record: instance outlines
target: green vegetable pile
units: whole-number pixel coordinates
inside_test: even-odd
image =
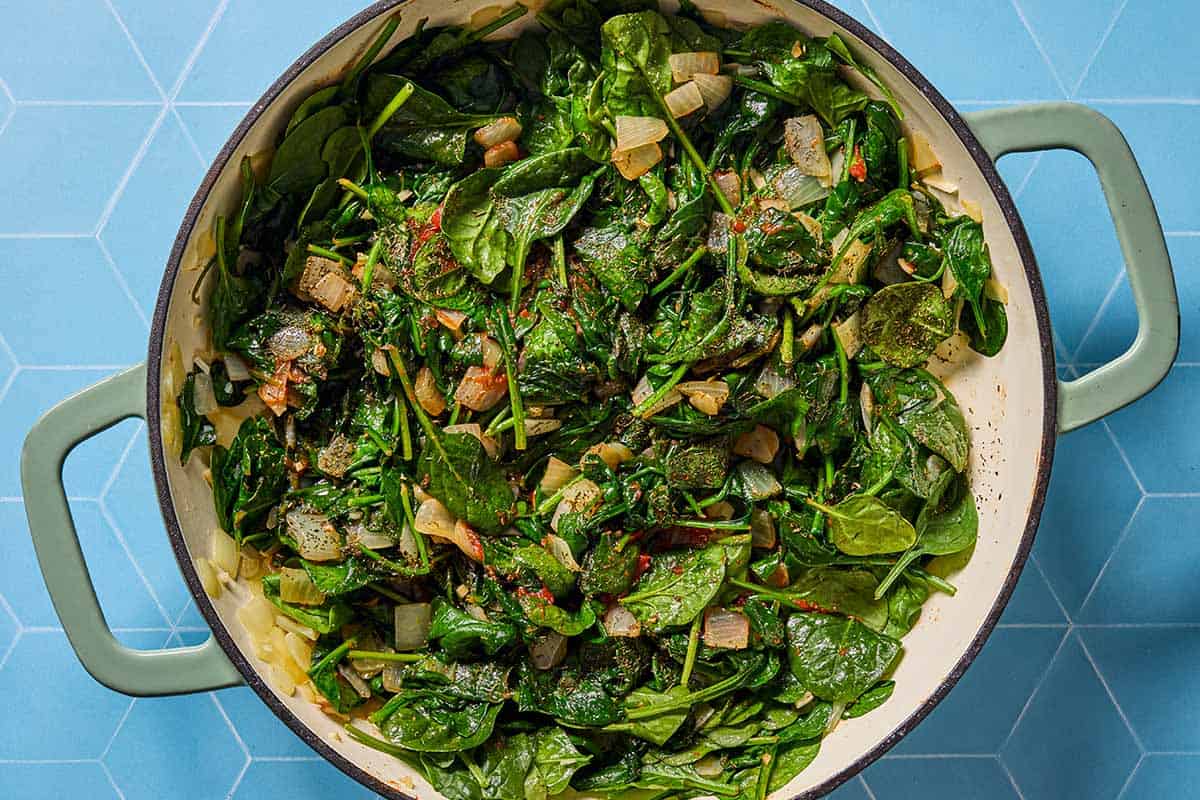
[[[572,791],[657,798],[705,795],[763,799],[807,767],[834,726],[886,703],[894,687],[887,675],[930,592],[955,590],[928,561],[972,548],[979,520],[967,477],[969,433],[956,399],[922,365],[952,336],[987,356],[1000,350],[1008,328],[979,222],[943,208],[888,92],[837,36],[815,40],[778,21],[743,32],[709,26],[686,1],[678,16],[664,16],[637,0],[558,0],[518,39],[483,39],[527,12],[520,6],[481,29],[426,29],[384,54],[395,20],[339,84],[317,91],[296,109],[270,160],[243,163],[243,203],[215,226],[216,253],[204,278],[213,345],[178,394],[181,458],[208,458],[219,524],[265,573],[249,576],[304,645],[290,650],[327,711],[346,720],[348,736],[405,760],[451,800],[540,800]]]

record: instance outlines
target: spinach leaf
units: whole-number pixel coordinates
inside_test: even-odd
[[[619,596],[627,593],[633,584],[640,556],[640,549],[636,543],[622,542],[616,534],[606,532],[601,534],[594,548],[590,550],[585,558],[579,583],[581,591],[586,595],[593,596],[604,594]]]
[[[381,112],[402,88],[409,84],[413,85],[413,93],[405,103],[390,116],[376,134],[373,143],[386,152],[418,160],[454,165],[463,163],[466,153],[467,131],[488,124],[498,116],[491,114],[468,114],[459,111],[438,95],[414,84],[409,79],[396,75],[372,73],[367,82],[366,117],[373,118]]]
[[[953,228],[944,246],[944,259],[957,284],[956,293],[966,299],[971,308],[976,329],[983,336],[987,336],[987,320],[984,313],[983,296],[984,285],[990,276],[992,268],[981,225],[970,218],[963,218]]]
[[[334,633],[351,620],[354,615],[349,606],[339,602],[327,602],[320,606],[299,606],[283,602],[280,596],[280,578],[278,574],[263,576],[262,583],[264,596],[285,615],[323,635]]]
[[[770,777],[767,784],[767,792],[774,792],[782,788],[811,764],[818,754],[820,747],[820,741],[800,741],[781,746],[776,752],[770,766]]]
[[[719,591],[729,566],[744,563],[748,555],[749,536],[731,536],[695,551],[663,553],[655,557],[649,570],[636,584],[632,593],[623,598],[622,605],[635,615],[642,624],[655,633],[666,628],[688,624],[709,604]]]
[[[437,641],[450,658],[468,658],[480,651],[491,656],[516,641],[518,633],[510,623],[496,621],[483,621],[471,616],[448,602],[441,602],[436,605],[432,619],[429,634],[430,641]]]
[[[856,494],[831,507],[812,500],[806,501],[813,507],[827,515],[830,528],[830,541],[843,553],[853,556],[863,556],[899,552],[912,545],[916,538],[916,533],[911,523],[876,496]]]
[[[892,664],[900,650],[900,642],[875,631],[857,620],[822,614],[796,613],[787,622],[791,671],[818,698],[832,702],[847,703],[855,699],[875,683]]]
[[[881,597],[906,568],[918,559],[927,556],[950,555],[974,546],[978,529],[978,514],[974,498],[964,477],[947,470],[940,478],[917,518],[915,544],[904,553],[878,587],[874,596]]]
[[[575,575],[559,562],[556,558],[543,547],[536,545],[528,545],[513,550],[512,557],[518,567],[532,574],[533,578],[547,589],[557,598],[562,598],[569,594],[575,585]]]
[[[328,165],[321,155],[328,139],[348,122],[347,111],[342,106],[328,106],[307,117],[285,136],[272,158],[266,185],[280,194],[308,194],[327,176]]]
[[[563,669],[559,671],[548,671],[536,670],[526,664],[522,664],[522,671],[514,697],[520,711],[546,714],[573,726],[600,727],[620,720],[623,716],[622,706],[604,687],[599,677],[580,675],[575,669]]]
[[[480,748],[482,758],[478,766],[483,797],[493,800],[525,800],[526,779],[534,760],[536,742],[532,734],[518,733],[510,736],[498,736],[489,740]]]
[[[244,420],[228,449],[218,445],[214,447],[211,464],[213,495],[218,521],[224,530],[239,538],[263,521],[272,507],[279,501],[287,487],[287,480],[284,450],[278,443],[270,422],[261,416]]]
[[[610,732],[625,732],[631,735],[662,746],[677,732],[689,714],[690,709],[684,705],[647,718],[624,722],[610,724],[603,729]],[[633,690],[626,699],[626,707],[638,709],[652,708],[661,701],[676,701],[689,693],[685,686],[676,686],[663,693],[644,687]]]
[[[668,23],[657,11],[643,11],[611,17],[601,26],[602,64],[605,74],[604,97],[605,106],[612,115],[645,116],[660,116],[664,113],[661,98],[671,91],[672,81],[668,59],[671,53]]]
[[[881,682],[865,692],[856,700],[846,707],[843,718],[850,719],[862,716],[874,710],[884,704],[893,694],[896,682],[888,680]]]
[[[359,557],[351,557],[340,563],[315,563],[304,560],[301,564],[318,590],[328,597],[351,593],[378,578],[371,570],[369,561]]]
[[[590,603],[584,602],[577,611],[572,612],[557,606],[541,595],[523,591],[517,594],[521,607],[529,621],[537,626],[546,627],[565,636],[578,636],[593,626],[596,621],[595,611]]]
[[[183,387],[175,401],[180,413],[181,443],[180,464],[186,465],[192,451],[198,447],[210,446],[216,443],[216,433],[215,428],[208,418],[197,413],[195,409],[195,373],[189,373],[185,379]]]
[[[993,357],[999,353],[1007,339],[1008,327],[1006,308],[1004,304],[986,296],[982,300],[982,319],[986,326],[981,327],[973,314],[962,320],[960,324],[963,331],[968,335],[972,349],[984,356]]]
[[[537,731],[532,767],[525,781],[525,800],[545,800],[549,796],[557,795],[566,791],[574,774],[592,760],[591,756],[579,751],[565,732],[559,727],[547,727]]]
[[[336,643],[320,639],[313,651],[312,658],[313,662],[307,673],[313,684],[329,702],[337,713],[346,714],[352,709],[363,703],[363,699],[337,671],[337,667],[343,660],[350,647],[349,643]]]
[[[953,315],[939,287],[929,283],[909,282],[885,287],[871,297],[865,306],[862,327],[864,341],[882,358],[890,364],[902,367],[914,367],[926,362],[939,344],[954,333]]]
[[[783,592],[795,606],[828,613],[840,614],[858,619],[877,631],[881,631],[887,623],[888,609],[886,602],[875,599],[875,592],[878,582],[875,576],[866,569],[846,569],[813,567],[800,572]]]
[[[417,694],[412,696],[395,695],[403,701],[391,710],[385,705],[386,716],[380,716],[378,712],[372,717],[388,740],[409,750],[420,752],[453,752],[469,750],[487,741],[491,734],[502,705],[483,703],[445,703],[434,696]]]
[[[489,458],[480,441],[471,435],[459,433],[440,433],[435,437],[431,437],[422,450],[418,466],[421,479],[427,482],[427,491],[442,502],[458,518],[466,521],[478,530],[491,533],[498,532],[507,524],[513,512],[512,492],[501,468]]]
[[[451,252],[482,284],[490,284],[503,270],[506,264],[505,257],[509,244],[509,236],[502,224],[498,210],[489,193],[502,171],[495,169],[481,169],[455,184],[447,194],[442,213],[442,229],[448,239]]]

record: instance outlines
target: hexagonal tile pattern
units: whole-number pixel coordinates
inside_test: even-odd
[[[0,15],[11,35],[0,55],[0,182],[0,256],[8,282],[0,301],[0,453],[0,530],[9,536],[0,565],[0,697],[11,698],[24,723],[0,733],[0,798],[117,797],[371,797],[288,731],[248,688],[186,698],[129,700],[97,685],[83,670],[58,626],[27,535],[17,460],[24,434],[42,410],[144,356],[146,322],[179,220],[204,170],[262,90],[315,40],[366,4],[366,0],[178,0],[64,0],[6,5]],[[1061,439],[1036,549],[992,638],[950,697],[892,753],[830,795],[837,800],[895,800],[930,797],[1122,800],[1187,796],[1200,781],[1199,693],[1191,689],[1200,647],[1200,608],[1194,586],[1200,547],[1192,533],[1200,502],[1200,438],[1191,431],[1200,367],[1200,206],[1194,197],[1200,166],[1188,157],[1200,117],[1200,71],[1190,45],[1200,9],[1192,0],[983,0],[976,2],[891,0],[835,0],[843,9],[886,37],[966,111],[1033,99],[1088,98],[1122,128],[1139,159],[1169,235],[1184,323],[1180,365],[1153,395],[1096,426]],[[64,479],[101,603],[121,642],[135,648],[186,647],[210,636],[184,584],[163,531],[149,469],[143,423],[129,420],[80,445],[65,463]],[[1010,155],[999,164],[1034,241],[1050,303],[1061,377],[1070,379],[1117,355],[1133,340],[1136,318],[1107,209],[1090,164],[1062,153]]]
[[[143,429],[102,502],[135,557],[156,596],[172,620],[178,618],[189,601],[190,595],[181,574],[163,524],[151,473],[146,435]]]
[[[9,289],[0,294],[0,330],[20,363],[52,366],[91,364],[133,364],[145,356],[147,331],[130,298],[120,284],[121,278],[113,272],[96,240],[89,238],[0,240],[0,258],[13,282]],[[62,339],[45,335],[47,329],[76,330],[71,346],[65,347]],[[101,320],[93,311],[104,308],[103,324],[86,325],[89,317],[97,323]],[[37,327],[24,323],[31,315],[42,321]]]
[[[117,21],[104,4],[87,0],[66,0],[54,3],[23,3],[5,7],[5,20],[10,30],[22,32],[8,38],[0,56],[0,73],[17,100],[62,100],[151,101],[159,99],[152,80]]]
[[[104,762],[127,800],[156,800],[167,797],[219,798],[227,796],[245,767],[248,757],[211,694],[201,694],[177,698],[136,701],[104,757]],[[172,758],[146,758],[147,752],[171,752]]]
[[[1200,657],[1200,629],[1167,627],[1083,629],[1080,634],[1085,646],[1116,700],[1148,751],[1192,751],[1200,753],[1200,729],[1190,722],[1200,717],[1200,688],[1194,679],[1196,662]],[[1161,713],[1169,707],[1173,713]]]
[[[1064,645],[1000,753],[1026,800],[1115,797],[1140,757],[1140,747],[1115,707],[1081,645],[1072,635]]]
[[[92,233],[99,221],[105,208],[139,151],[160,109],[153,106],[56,106],[18,105],[0,137],[0,183],[9,187],[22,187],[25,191],[9,191],[0,196],[0,233]]]
[[[0,695],[9,698],[19,698],[24,718],[30,724],[18,725],[11,724],[0,727],[0,751],[5,759],[42,761],[95,759],[101,755],[132,701],[97,684],[80,665],[63,633],[24,631],[0,670]],[[39,720],[52,721],[52,724],[32,724]]]
[[[1132,520],[1127,533],[1112,556],[1094,591],[1079,616],[1079,622],[1116,624],[1200,624],[1200,603],[1196,591],[1181,591],[1196,574],[1196,564],[1200,562],[1200,537],[1181,534],[1177,520],[1195,520],[1200,512],[1200,497],[1151,497],[1147,498]]]
[[[168,114],[150,142],[144,157],[132,175],[100,235],[122,275],[126,279],[146,315],[152,314],[165,267],[182,218],[203,175],[203,166],[178,118],[173,114]],[[144,334],[141,343],[145,347]]]
[[[1070,614],[1079,609],[1139,502],[1142,495],[1103,426],[1092,426],[1060,438],[1056,452],[1047,500],[1034,549],[1043,572]]]

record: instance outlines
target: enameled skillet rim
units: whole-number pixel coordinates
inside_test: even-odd
[[[371,790],[394,800],[415,800],[414,796],[379,780],[336,751],[283,704],[239,650],[202,587],[188,551],[171,498],[161,435],[160,402],[160,374],[168,308],[185,249],[213,185],[238,146],[269,105],[313,62],[352,31],[409,0],[380,0],[330,32],[293,63],[249,110],[212,163],[185,214],[165,269],[150,332],[147,377],[147,416],[151,461],[158,499],[171,544],[194,600],[224,651],[252,689],[291,730],[327,760]],[[957,664],[929,698],[874,748],[822,783],[799,794],[793,800],[820,797],[863,770],[913,729],[951,690],[981,650],[1011,596],[1030,551],[1043,509],[1057,432],[1057,382],[1049,316],[1043,286],[1031,245],[1013,200],[992,161],[960,115],[918,70],[893,48],[853,18],[822,0],[792,0],[817,12],[854,34],[895,66],[942,115],[969,152],[997,200],[1016,245],[1031,292],[1043,364],[1042,383],[1044,399],[1043,432],[1035,484],[1029,514],[1013,565],[989,614]]]

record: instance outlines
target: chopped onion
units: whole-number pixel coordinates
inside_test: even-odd
[[[452,540],[454,536],[454,528],[456,520],[446,507],[435,498],[429,498],[422,502],[416,512],[414,519],[414,526],[417,532],[443,539]]]
[[[465,610],[468,615],[477,620],[483,622],[489,622],[490,620],[485,610],[480,606],[473,603],[467,603],[465,606]]]
[[[779,449],[779,436],[773,429],[757,424],[754,429],[739,436],[734,444],[733,450],[735,454],[752,459],[761,464],[768,464],[773,460]]]
[[[961,201],[962,210],[966,215],[976,222],[982,224],[983,220],[983,214],[980,205],[964,198]]]
[[[395,649],[399,651],[409,651],[423,648],[426,644],[431,624],[431,606],[427,603],[398,604],[394,611],[394,627]]]
[[[616,138],[615,149],[616,153],[629,153],[637,149],[662,141],[668,135],[669,129],[664,120],[654,117],[618,116],[615,120]]]
[[[538,488],[542,494],[549,496],[553,494],[573,480],[578,473],[575,468],[556,457],[552,456],[547,461],[545,472]]]
[[[677,389],[672,388],[653,405],[642,413],[642,417],[647,419],[675,405],[681,401],[683,396]],[[632,392],[632,401],[635,407],[640,406],[642,402],[652,396],[656,390],[650,385],[648,374],[642,376]]]
[[[520,152],[518,147],[514,141],[508,141],[496,145],[486,150],[484,154],[484,163],[487,168],[495,168],[500,167],[520,159]]]
[[[475,411],[488,411],[507,395],[508,389],[507,377],[502,373],[497,373],[483,367],[472,366],[468,368],[455,393],[455,398],[462,406]]]
[[[712,75],[697,72],[692,78],[693,83],[697,86],[704,100],[707,109],[710,113],[718,108],[727,101],[732,91],[733,85],[733,77],[724,74]]]
[[[997,280],[995,277],[991,277],[985,283],[983,289],[985,296],[1004,305],[1008,305],[1009,301],[1009,293],[1006,285]]]
[[[766,399],[770,399],[785,391],[794,388],[796,380],[790,375],[780,375],[769,363],[761,371],[754,385],[755,391]]]
[[[751,541],[752,547],[769,549],[774,548],[777,540],[774,518],[767,510],[754,508],[751,513]]]
[[[713,174],[716,185],[732,206],[736,207],[740,205],[741,201],[741,185],[740,178],[736,172],[732,170],[723,170]]]
[[[567,649],[567,638],[561,634],[554,631],[537,639],[530,648],[531,661],[535,669],[542,670],[549,670],[559,665],[565,657]]]
[[[566,541],[555,535],[551,534],[546,536],[544,540],[546,548],[560,565],[572,572],[580,572],[582,568],[577,562],[569,546]]]
[[[910,152],[909,158],[910,168],[921,176],[941,168],[941,163],[927,138],[921,132],[912,132],[907,140],[909,144]]]
[[[629,150],[614,150],[612,156],[612,162],[622,176],[628,180],[636,180],[646,173],[663,159],[663,152],[658,143],[651,143]]]
[[[801,336],[799,342],[802,349],[805,352],[811,351],[819,342],[824,331],[824,327],[818,323],[812,323]]]
[[[420,555],[420,549],[413,530],[407,523],[402,528],[398,544],[398,550],[405,558],[411,561],[417,560]]]
[[[696,83],[690,81],[669,92],[663,99],[674,118],[678,119],[689,115],[705,106],[704,98]]]
[[[430,368],[426,366],[421,368],[416,377],[414,389],[417,400],[425,411],[432,416],[439,416],[446,408],[445,400],[437,386],[436,381]]]
[[[873,392],[868,383],[864,382],[860,391],[859,403],[861,416],[865,430],[869,437],[873,430],[873,421],[875,406]]]
[[[297,541],[299,555],[310,561],[328,561],[340,559],[342,554],[340,536],[330,521],[323,514],[298,511],[290,511],[286,517],[288,532]]]
[[[941,286],[944,297],[948,300],[954,296],[958,285],[957,280],[954,278],[952,269],[945,269],[943,272]]]
[[[503,352],[499,344],[493,339],[485,334],[478,334],[480,338],[480,347],[482,355],[484,369],[493,370],[499,365],[503,358]]]
[[[307,670],[311,664],[312,647],[310,643],[294,632],[289,631],[285,635],[284,639],[285,643],[285,647],[288,654],[300,669]]]
[[[582,479],[568,485],[562,491],[562,497],[552,516],[550,524],[553,531],[558,532],[559,521],[564,514],[571,513],[582,513],[590,510],[594,504],[600,500],[602,493],[600,487],[589,479]]]
[[[276,614],[274,620],[276,626],[290,633],[294,633],[299,636],[310,641],[315,642],[318,637],[318,633],[313,629],[299,623],[292,619],[281,614]]]
[[[543,435],[556,431],[562,427],[562,421],[557,419],[539,418],[526,418],[524,424],[525,429],[527,436],[531,437]]]
[[[696,773],[701,777],[711,779],[719,777],[724,773],[724,765],[719,753],[711,753],[696,761],[693,767]]]
[[[678,53],[670,55],[668,61],[672,74],[673,80],[677,83],[682,83],[693,79],[696,74],[715,75],[720,72],[720,58],[719,53],[708,51]]]
[[[288,697],[292,696],[295,692],[297,683],[291,676],[286,669],[272,663],[268,668],[269,681],[274,688],[281,694]]]
[[[265,639],[274,625],[276,613],[275,607],[267,600],[256,595],[250,598],[247,602],[238,608],[235,617],[251,637],[256,640]]]
[[[858,354],[862,347],[861,326],[861,313],[857,311],[845,320],[833,326],[833,330],[839,341],[848,359],[852,359]]]
[[[727,501],[719,501],[708,506],[704,510],[704,515],[707,519],[728,520],[733,518],[735,510],[732,504]]]
[[[318,590],[305,570],[285,567],[280,570],[280,597],[283,602],[311,606],[324,604],[326,598],[324,594]]]
[[[723,380],[712,380],[710,381],[691,381],[678,384],[675,389],[686,397],[692,406],[708,416],[714,416],[718,414],[730,395],[729,385]]]
[[[487,149],[505,142],[514,141],[519,138],[523,130],[521,125],[515,117],[503,117],[475,131],[474,140],[482,147]]]
[[[948,195],[956,195],[959,190],[959,186],[944,176],[941,172],[926,175],[922,180],[927,187],[935,189]]]
[[[396,546],[397,540],[386,532],[369,530],[361,521],[347,528],[347,543],[353,545],[362,545],[372,550],[388,549]]]
[[[338,272],[331,272],[326,273],[311,290],[311,294],[314,299],[329,310],[335,312],[339,311],[348,304],[356,293],[356,287]]]
[[[804,207],[828,197],[832,190],[819,178],[805,173],[800,166],[787,165],[781,168],[771,170],[768,180],[772,188],[785,203],[788,211]]]
[[[842,719],[847,703],[843,701],[832,703],[831,716],[823,734],[827,736],[833,732],[838,726]]]
[[[793,444],[799,456],[803,457],[807,451],[809,444],[807,436],[807,422],[801,417],[796,426],[797,429],[793,439]]]
[[[776,567],[765,579],[766,584],[775,588],[785,588],[791,584],[789,570],[786,563],[780,562]]]
[[[350,665],[359,676],[369,679],[381,673],[387,662],[376,658],[351,659]],[[378,652],[389,650],[379,636],[373,632],[367,631],[360,634],[354,648],[367,651]]]
[[[239,575],[247,580],[254,580],[262,576],[263,572],[263,563],[261,557],[248,546],[244,546],[239,554]]]
[[[404,665],[396,663],[389,663],[384,669],[382,673],[382,681],[384,689],[389,692],[396,693],[401,692],[403,688]]]
[[[747,495],[754,501],[769,499],[782,491],[782,487],[771,469],[762,464],[754,462],[741,462],[737,469],[738,477]]]
[[[707,646],[720,649],[745,649],[749,642],[749,619],[739,612],[723,609],[710,608],[705,611],[703,627],[703,640]]]
[[[604,627],[609,637],[636,638],[640,636],[640,621],[625,607],[615,604],[606,611],[603,620]]]
[[[352,668],[345,664],[338,664],[337,669],[338,673],[349,683],[354,690],[361,698],[366,699],[371,698],[371,690],[364,680]]]
[[[806,115],[801,117],[786,119],[784,128],[785,146],[790,157],[805,175],[814,176],[829,185],[832,180],[832,171],[830,161],[826,152],[823,131],[820,121],[815,115]]]
[[[633,453],[628,447],[618,441],[611,443],[601,443],[591,446],[584,455],[596,455],[611,469],[615,470],[623,463],[633,458]]]
[[[216,568],[226,572],[235,578],[238,576],[241,557],[236,541],[222,530],[218,528],[214,528],[211,534],[212,538],[211,561]]]
[[[706,244],[709,250],[715,254],[725,254],[728,249],[729,234],[731,217],[721,212],[714,212],[710,226],[709,234]]]
[[[251,375],[247,364],[241,357],[233,353],[227,353],[223,355],[227,375],[232,381],[239,382],[250,379]]]
[[[463,553],[476,562],[483,563],[484,556],[482,544],[478,534],[468,523],[462,520],[458,520],[455,525],[452,541]]]
[[[439,323],[457,337],[461,332],[462,327],[468,317],[465,313],[456,310],[444,309],[439,308],[435,312],[435,316]]]
[[[214,566],[217,578],[223,589],[235,597],[238,601],[243,603],[249,600],[252,595],[247,588],[239,584],[236,580],[223,570],[218,569]]]
[[[443,429],[443,433],[450,434],[457,433],[471,436],[480,442],[488,456],[493,460],[497,458],[500,450],[499,445],[492,437],[485,435],[480,425],[475,423],[459,424],[448,426]]]
[[[211,377],[207,372],[197,371],[193,379],[193,406],[196,413],[200,415],[207,415],[217,410],[218,404],[215,395]]]

